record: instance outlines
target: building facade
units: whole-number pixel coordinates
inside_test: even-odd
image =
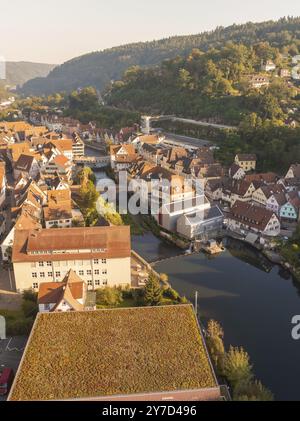
[[[104,227],[82,228],[27,230],[16,231],[13,245],[12,260],[17,291],[22,291],[30,289],[38,290],[40,284],[44,282],[62,282],[71,268],[85,282],[90,290],[97,289],[107,286],[115,286],[126,287],[131,285],[131,262],[130,227],[123,226],[121,227]]]
[[[256,155],[252,154],[237,154],[235,158],[235,163],[244,170],[244,172],[254,171],[256,168],[257,159]]]

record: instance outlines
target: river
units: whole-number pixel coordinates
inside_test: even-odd
[[[225,330],[225,345],[243,346],[250,355],[256,376],[274,393],[276,399],[285,400],[300,400],[300,364],[298,360],[300,353],[300,341],[293,340],[291,336],[291,320],[293,316],[300,313],[300,286],[285,272],[277,266],[272,265],[261,255],[251,248],[237,241],[230,241],[227,245],[227,251],[217,257],[212,258],[202,254],[178,257],[156,264],[155,269],[160,273],[168,273],[171,285],[179,292],[193,302],[197,290],[199,295],[198,303],[201,319],[204,324],[210,319],[214,319],[220,322]],[[133,237],[133,248],[146,259],[153,261],[177,254],[178,250],[169,247],[151,234],[147,234],[141,237]]]
[[[216,257],[210,258],[203,254],[176,257],[156,264],[155,267],[158,272],[168,274],[171,285],[182,295],[194,302],[195,292],[199,294],[198,304],[201,318],[204,324],[212,318],[220,322],[224,329],[226,345],[243,346],[250,355],[256,376],[270,389],[278,400],[300,400],[300,341],[293,340],[291,336],[291,321],[294,315],[300,314],[300,284],[293,280],[291,276],[279,267],[272,264],[254,249],[237,241],[230,241],[227,245],[227,251]],[[132,238],[132,248],[150,262],[173,256],[177,256],[180,252],[176,247],[170,246],[150,233]]]

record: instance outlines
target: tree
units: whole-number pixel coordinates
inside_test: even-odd
[[[29,289],[30,290],[25,290],[22,295],[23,300],[31,301],[35,303],[37,303],[37,295],[33,290]]]
[[[160,283],[160,282],[155,275],[151,274],[150,275],[145,286],[144,298],[145,302],[148,306],[157,306],[161,303],[162,297],[162,289]]]
[[[223,363],[223,374],[228,380],[234,389],[240,382],[250,382],[253,377],[252,370],[252,366],[250,365],[249,356],[247,352],[242,348],[233,347],[231,346],[229,350],[225,355]]]
[[[179,86],[182,88],[187,89],[191,89],[193,86],[192,82],[192,78],[190,74],[190,72],[185,69],[180,69],[179,72]]]
[[[138,78],[141,71],[141,68],[138,66],[132,66],[127,69],[124,75],[124,78],[127,83],[131,83],[135,82]]]
[[[168,275],[164,273],[161,273],[160,275],[160,279],[163,283],[167,283],[169,279]]]
[[[96,177],[94,173],[90,167],[83,167],[77,174],[76,178],[76,182],[81,185],[85,184],[89,181],[92,181],[95,185]]]
[[[258,381],[241,381],[236,387],[234,391],[234,395],[233,397],[235,401],[273,401],[274,397],[272,393]]]
[[[95,186],[92,181],[88,180],[86,183],[82,184],[81,188],[80,188],[78,196],[79,196],[78,200],[78,204],[85,218],[90,214],[95,212],[96,210],[96,203],[99,197],[99,194],[96,189]]]
[[[218,337],[222,339],[224,338],[224,332],[221,326],[218,322],[214,320],[210,320],[208,323],[207,332],[208,336],[212,338],[214,338]]]
[[[22,310],[25,317],[25,318],[34,317],[35,317],[38,312],[38,307],[37,302],[35,302],[31,300],[27,300],[23,299],[22,306]]]
[[[168,288],[164,290],[163,294],[165,297],[170,299],[174,301],[179,301],[180,297],[180,296],[177,291],[176,291],[172,288]]]
[[[94,87],[87,87],[80,90],[74,91],[70,94],[69,99],[69,106],[71,110],[78,111],[87,111],[92,110],[98,107],[99,105],[99,100],[97,92]]]
[[[111,307],[115,307],[119,305],[123,302],[122,292],[119,288],[113,287],[115,288],[105,287],[107,288],[97,290],[96,295],[96,300],[98,305],[108,306]]]
[[[207,345],[211,356],[216,368],[217,368],[218,372],[223,372],[223,362],[225,354],[225,349],[223,341],[224,333],[222,328],[219,323],[213,320],[208,321],[207,336]]]

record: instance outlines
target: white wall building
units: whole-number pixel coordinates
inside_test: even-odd
[[[130,227],[125,226],[119,227],[105,227],[80,228],[28,230],[16,231],[14,241],[12,259],[17,290],[21,291],[31,288],[37,291],[41,282],[61,282],[69,271],[73,269],[87,285],[89,289],[96,289],[106,286],[117,286],[126,287],[131,285],[131,264]]]

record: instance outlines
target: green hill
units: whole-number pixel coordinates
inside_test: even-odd
[[[269,42],[272,46],[280,49],[285,48],[287,52],[298,54],[300,50],[300,18],[283,18],[276,22],[272,21],[260,23],[247,23],[243,25],[233,25],[227,28],[219,27],[210,32],[206,32],[196,35],[176,36],[156,41],[135,43],[117,47],[98,52],[94,52],[71,60],[53,69],[46,78],[40,77],[29,81],[22,87],[22,92],[27,95],[35,95],[48,94],[60,91],[71,91],[79,87],[92,86],[101,91],[113,80],[120,79],[124,71],[133,65],[146,66],[156,65],[167,59],[174,58],[178,55],[185,56],[189,54],[192,49],[197,48],[204,52],[214,48],[219,48],[229,41],[251,45],[260,41]]]
[[[5,83],[10,86],[22,86],[23,84],[31,79],[38,77],[46,77],[49,73],[56,65],[50,64],[38,63],[26,62],[22,61],[20,62],[6,62],[6,78]]]

